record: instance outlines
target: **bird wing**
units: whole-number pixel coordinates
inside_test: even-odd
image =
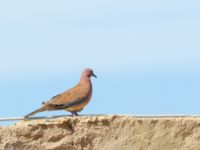
[[[62,94],[59,94],[54,96],[51,98],[53,99],[61,95]]]
[[[81,103],[87,98],[89,94],[89,90],[82,85],[80,84],[78,84],[78,85],[65,92],[55,96],[49,101],[44,104],[49,105],[56,107],[58,109],[62,109],[76,105]]]

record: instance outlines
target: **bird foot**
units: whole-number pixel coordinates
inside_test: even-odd
[[[76,116],[78,116],[78,113],[76,112],[71,112],[73,117]]]

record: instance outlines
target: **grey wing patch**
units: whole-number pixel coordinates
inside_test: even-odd
[[[77,101],[72,101],[67,103],[61,104],[53,104],[54,106],[59,108],[60,109],[65,109],[73,106],[78,105],[84,102],[88,97],[87,95],[86,97],[85,97],[81,99],[75,100]]]

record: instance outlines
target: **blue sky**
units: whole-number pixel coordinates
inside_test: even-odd
[[[27,1],[23,0],[15,1],[11,0],[0,2],[0,92],[1,102],[0,109],[0,117],[22,116],[39,107],[42,101],[48,100],[53,96],[71,87],[77,83],[82,69],[86,67],[91,67],[97,75],[99,79],[93,79],[94,89],[94,94],[90,104],[84,110],[81,114],[122,114],[145,115],[175,115],[179,114],[194,115],[199,115],[200,95],[200,46],[199,42],[200,36],[200,2],[196,0],[187,1],[185,0],[169,0],[167,1],[155,0],[150,1],[146,0],[137,1],[133,0],[115,1],[108,0],[94,1],[87,0],[85,1],[43,0]],[[62,114],[69,114],[62,111],[37,114],[39,115]]]

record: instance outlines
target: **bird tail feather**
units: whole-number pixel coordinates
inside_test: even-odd
[[[34,111],[24,116],[24,118],[28,118],[33,115],[39,112],[45,111],[47,109],[44,107],[40,107],[42,108],[37,109]]]

